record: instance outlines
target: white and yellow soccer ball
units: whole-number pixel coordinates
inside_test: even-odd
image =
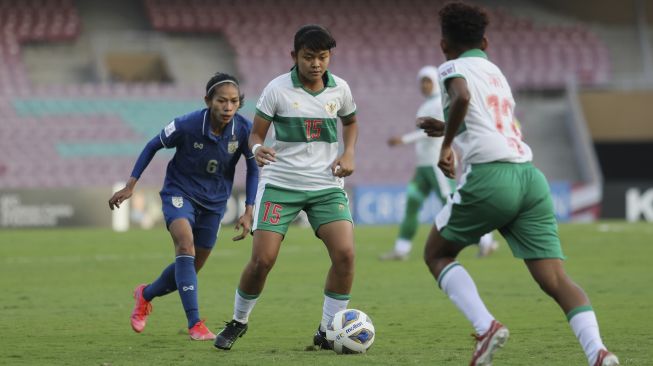
[[[339,354],[353,354],[364,353],[373,345],[375,338],[375,329],[370,317],[360,310],[352,309],[348,309],[337,312],[334,316],[333,320],[328,324],[326,332],[326,337],[328,341],[332,342],[334,351]]]

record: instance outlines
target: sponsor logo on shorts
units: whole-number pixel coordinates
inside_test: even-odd
[[[197,149],[201,149],[199,150],[203,149],[203,143],[201,143],[195,142],[194,144],[194,148]]]
[[[182,291],[186,292],[187,291],[192,291],[194,290],[194,286],[192,285],[188,285],[190,286],[184,286],[182,287]]]
[[[177,197],[172,197],[172,199],[171,200],[174,207],[179,208],[183,207],[183,197],[181,197],[175,196]]]

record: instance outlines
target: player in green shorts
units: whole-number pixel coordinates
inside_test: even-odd
[[[316,236],[322,240],[328,251],[332,264],[326,276],[322,319],[313,339],[314,344],[323,349],[331,348],[326,339],[326,327],[336,312],[347,308],[354,274],[354,246],[353,225],[343,179],[354,171],[354,150],[358,132],[355,113],[356,107],[347,82],[327,71],[332,50],[337,44],[327,29],[317,25],[307,25],[300,28],[295,35],[292,55],[294,66],[291,71],[272,80],[264,90],[259,100],[249,143],[258,165],[262,167],[256,199],[254,215],[252,256],[244,269],[236,292],[233,318],[217,336],[215,343],[216,348],[228,350],[238,338],[245,334],[250,313],[263,289],[268,274],[275,262],[281,245],[289,225],[301,210],[305,211]],[[339,156],[337,119],[342,121],[344,150]],[[271,124],[274,128],[274,143],[270,147],[262,145]]]
[[[439,153],[442,142],[442,137],[429,137],[420,128],[404,135],[390,138],[387,143],[391,146],[414,143],[415,149],[417,166],[413,177],[407,188],[405,213],[399,228],[399,232],[392,250],[381,255],[380,260],[406,260],[412,248],[412,241],[417,232],[419,222],[418,218],[419,210],[432,191],[443,206],[446,201],[446,197],[455,189],[455,182],[447,178],[437,167],[437,161],[436,157]],[[417,77],[421,93],[426,99],[419,108],[417,112],[417,118],[430,117],[440,120],[444,119],[438,82],[438,70],[436,66],[426,65],[419,70]],[[497,249],[498,244],[493,238],[492,233],[486,233],[479,241],[478,257],[485,257]]]
[[[478,7],[460,3],[450,3],[440,10],[442,34],[441,47],[448,61],[439,67],[446,127],[438,165],[448,177],[453,177],[459,168],[463,173],[458,190],[438,215],[425,247],[424,259],[439,286],[475,327],[477,342],[470,365],[491,365],[494,352],[506,342],[509,335],[508,329],[492,316],[481,299],[470,275],[456,260],[457,255],[467,244],[476,242],[483,233],[498,229],[507,241],[515,257],[523,259],[532,276],[542,289],[556,301],[565,313],[572,329],[581,344],[590,366],[619,365],[617,357],[608,351],[601,340],[596,316],[584,291],[570,279],[563,269],[563,258],[547,180],[543,174],[531,164],[532,156],[530,148],[523,141],[512,116],[515,104],[509,85],[500,69],[488,60],[485,51],[488,42],[484,35],[488,20],[487,14]],[[443,135],[444,123],[431,119],[421,124],[429,136]],[[454,166],[454,150],[462,162],[461,167]],[[533,363],[546,363],[542,360]]]

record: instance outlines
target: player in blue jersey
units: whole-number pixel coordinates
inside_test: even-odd
[[[214,245],[232,188],[236,165],[241,155],[245,155],[247,165],[245,213],[239,217],[235,227],[243,231],[232,240],[242,240],[251,229],[253,208],[258,180],[258,168],[248,143],[252,122],[235,112],[242,106],[243,98],[236,77],[218,72],[208,81],[204,99],[207,107],[176,118],[148,143],[139,157],[126,186],[111,197],[108,204],[112,210],[131,196],[137,181],[157,151],[163,148],[175,148],[176,152],[168,165],[163,187],[160,193],[166,224],[173,240],[175,251],[175,262],[166,267],[154,282],[137,286],[134,292],[135,304],[131,317],[133,331],[142,332],[152,308],[151,303],[152,299],[178,290],[187,317],[190,338],[194,340],[210,340],[216,338],[200,318],[198,306],[198,288],[197,273],[205,263]]]

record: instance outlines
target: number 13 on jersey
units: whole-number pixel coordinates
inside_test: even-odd
[[[493,94],[488,96],[486,101],[488,106],[492,112],[497,130],[506,138],[508,145],[518,151],[521,156],[525,153],[521,145],[522,136],[519,128],[516,124],[512,113],[513,107],[511,101],[507,98],[501,98],[495,94]]]

